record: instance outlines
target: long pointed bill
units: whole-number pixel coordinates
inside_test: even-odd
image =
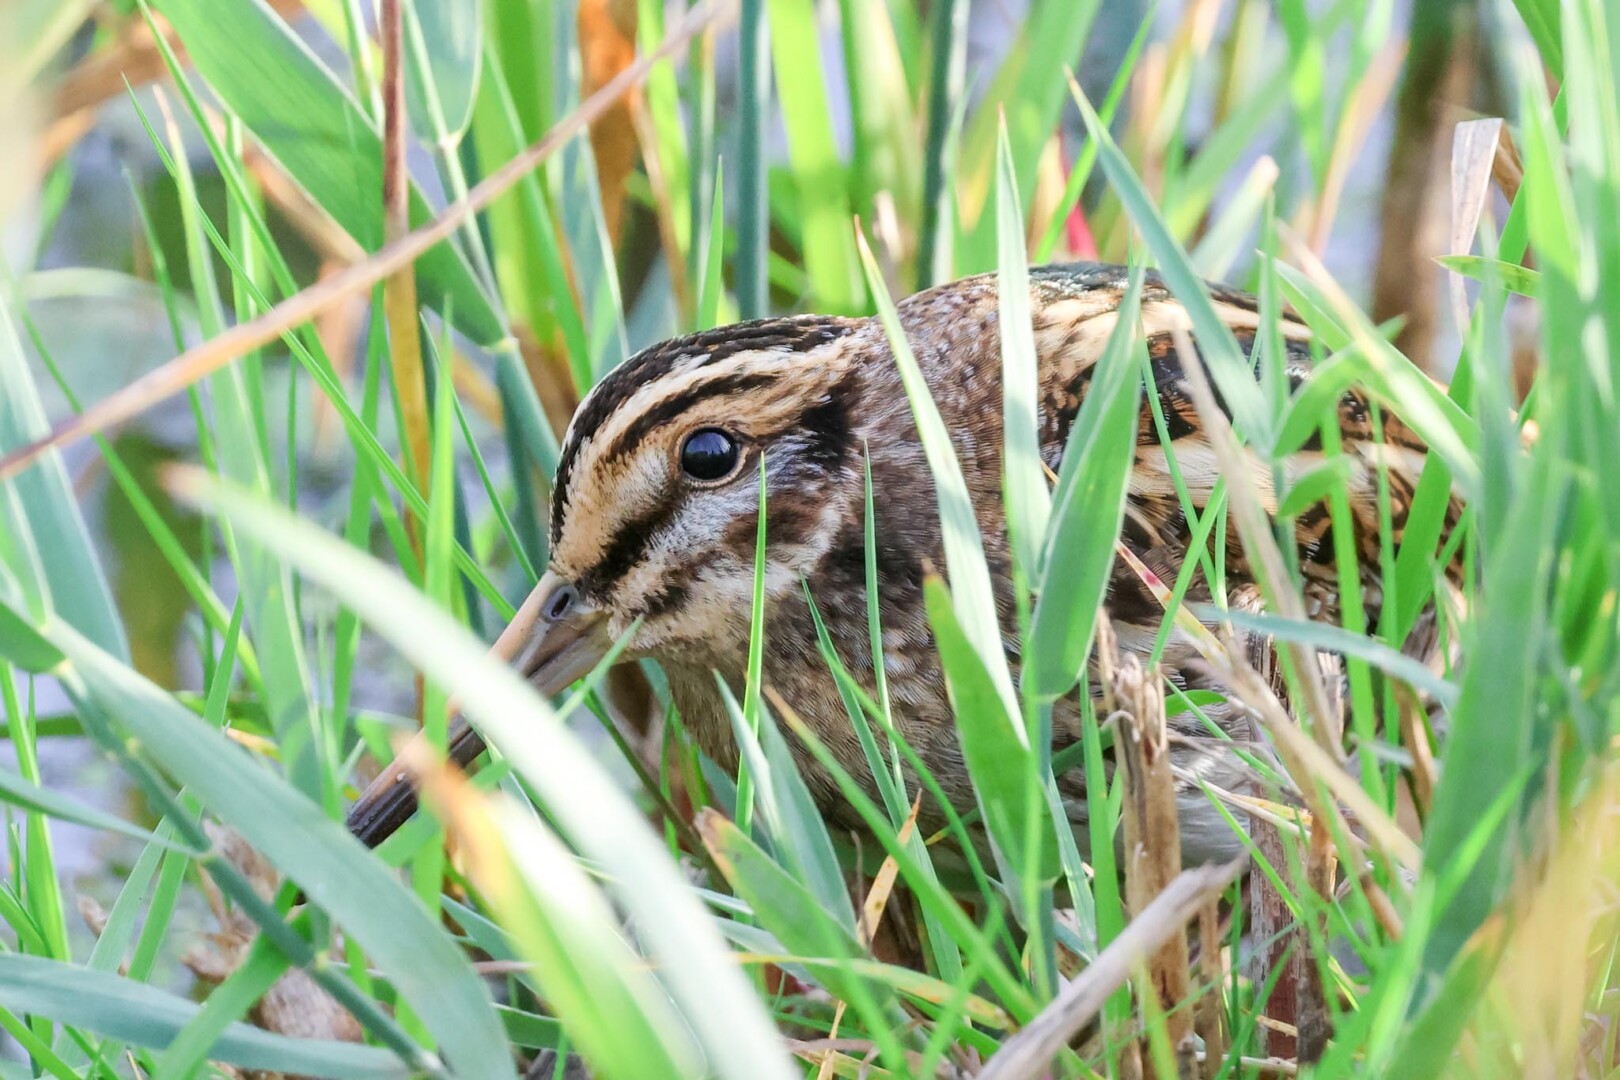
[[[611,646],[603,615],[574,602],[572,587],[552,573],[545,574],[491,649],[491,655],[515,666],[543,695],[552,696],[590,672]],[[397,831],[417,810],[417,794],[404,770],[392,764],[372,782],[350,809],[346,820],[350,832],[372,848]],[[465,770],[485,748],[485,742],[452,705],[452,717],[448,733],[448,757]],[[412,742],[422,742],[426,737],[418,733]]]

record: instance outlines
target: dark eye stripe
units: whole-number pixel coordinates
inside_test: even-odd
[[[560,455],[551,509],[551,543],[557,543],[580,445],[595,434],[642,386],[675,370],[682,362],[699,358],[702,365],[717,363],[743,352],[768,351],[790,354],[805,353],[837,340],[861,325],[861,320],[811,315],[739,323],[669,340],[644,350],[608,374],[583,402]]]
[[[710,379],[684,392],[650,406],[631,424],[624,429],[602,457],[604,461],[617,460],[631,455],[652,432],[680,416],[702,401],[764,387],[777,381],[777,376],[764,373],[739,373]]]

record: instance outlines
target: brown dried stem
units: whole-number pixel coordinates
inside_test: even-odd
[[[1156,950],[1171,938],[1184,936],[1185,928],[1211,898],[1217,896],[1241,874],[1248,860],[1242,858],[1223,865],[1207,865],[1182,872],[1140,913],[1080,976],[1065,985],[1056,998],[1027,1026],[1005,1042],[980,1075],[980,1080],[1029,1080],[1044,1075],[1051,1061],[1095,1016],[1115,990]]]

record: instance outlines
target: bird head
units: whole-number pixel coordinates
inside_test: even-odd
[[[748,646],[763,467],[769,540],[764,571],[768,596],[796,593],[861,497],[862,453],[855,434],[859,391],[853,346],[861,321],[807,316],[744,323],[669,341],[640,352],[603,378],[581,404],[565,436],[552,496],[548,568],[492,649],[546,695],[554,695],[591,671],[618,642],[621,660],[649,658],[703,668],[738,671]],[[402,771],[391,767],[364,792],[348,814],[350,830],[373,847],[415,812],[416,798]],[[458,716],[450,732],[450,757],[464,767],[485,747],[482,738]]]

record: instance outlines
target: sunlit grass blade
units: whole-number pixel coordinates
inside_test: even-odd
[[[865,308],[861,275],[850,225],[851,214],[844,169],[834,137],[833,122],[823,81],[819,22],[813,0],[766,0],[777,96],[788,139],[789,165],[797,183],[804,263],[822,311],[855,313]]]
[[[887,1061],[903,1060],[891,1020],[884,1015],[889,1002],[882,1001],[865,978],[852,970],[849,962],[862,958],[863,951],[852,929],[824,906],[801,880],[790,874],[733,824],[711,809],[700,814],[697,825],[707,847],[730,885],[789,951],[803,957],[829,961],[813,968],[838,997],[853,1004],[866,1019]]]
[[[1038,363],[1033,332],[1024,224],[1017,198],[1017,181],[1004,126],[999,140],[996,200],[998,227],[998,320],[1003,381],[1004,485],[1009,534],[1017,560],[1026,575],[1033,575],[1039,565],[1039,553],[1052,509],[1040,452],[1038,411],[1039,387]]]
[[[454,694],[469,718],[527,780],[564,836],[609,873],[617,900],[636,920],[643,942],[659,962],[668,987],[716,1073],[731,1080],[767,1080],[788,1075],[774,1029],[724,951],[717,933],[645,820],[578,740],[558,723],[555,714],[518,673],[486,654],[485,647],[389,570],[311,525],[231,489],[205,484],[204,477],[191,474],[185,482],[195,495],[219,506],[239,529],[248,530],[354,609],[416,665]]]
[[[1237,427],[1248,439],[1268,448],[1273,432],[1249,363],[1226,323],[1221,319],[1205,285],[1191,268],[1188,257],[1167,227],[1155,204],[1078,86],[1072,82],[1071,88],[1092,139],[1098,143],[1100,160],[1109,179],[1154,256],[1167,283],[1187,312],[1201,355]]]
[[[1064,107],[1064,71],[1078,57],[1100,7],[1100,0],[1035,5],[1020,30],[1018,46],[1010,51],[987,94],[1005,113],[1011,158],[1020,179],[1019,204],[1027,205],[1034,190],[1038,160],[1056,128]],[[994,214],[983,212],[990,201],[995,156],[990,149],[996,142],[997,116],[984,107],[971,120],[963,138],[962,215],[966,233],[958,269],[964,271],[987,269],[994,264]]]
[[[662,988],[626,943],[611,904],[560,840],[506,797],[482,795],[448,769],[418,761],[427,799],[450,825],[469,854],[468,871],[489,898],[520,953],[534,965],[534,980],[588,1060],[606,1075],[686,1075],[698,1069],[697,1050]]]
[[[955,154],[953,128],[964,89],[968,39],[967,26],[969,0],[944,0],[929,7],[931,53],[928,83],[922,202],[915,284],[919,289],[950,279],[954,263],[952,243],[955,227],[954,198]]]
[[[728,686],[717,677],[718,687],[731,719],[733,732],[743,756],[747,759],[755,802],[760,810],[760,820],[779,858],[790,867],[796,878],[812,892],[827,914],[853,934],[856,920],[826,825],[814,803],[788,747],[767,710],[761,704],[757,728],[750,724]]]
[[[1044,263],[1049,261],[1067,225],[1069,216],[1075,212],[1096,164],[1097,148],[1095,141],[1087,140],[1072,165],[1063,193],[1045,230],[1035,249],[1035,263]],[[1100,118],[1105,126],[1112,126],[1143,51],[1154,28],[1154,19],[1145,18],[1121,58],[1119,68],[1098,110]]]
[[[953,602],[966,635],[980,657],[1006,711],[1007,721],[1023,732],[1014,719],[1019,715],[996,618],[994,596],[978,523],[947,427],[936,405],[878,269],[863,238],[858,238],[868,280],[911,406],[935,483],[944,538],[943,544]]]
[[[484,0],[412,0],[404,6],[406,49],[410,62],[407,69],[408,114],[421,141],[448,147],[458,141],[469,125],[481,70]]]

